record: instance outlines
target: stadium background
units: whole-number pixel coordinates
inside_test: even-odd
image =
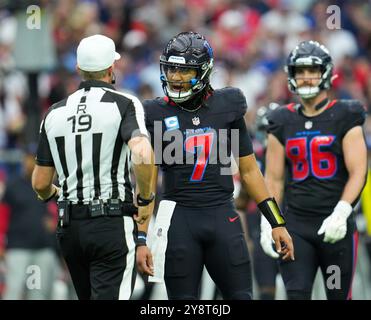
[[[205,35],[213,47],[216,63],[211,78],[213,87],[234,86],[240,88],[245,94],[249,108],[245,120],[253,132],[255,113],[258,107],[274,102],[282,104],[295,99],[288,91],[283,65],[290,50],[301,40],[313,39],[321,42],[327,46],[334,60],[336,78],[331,91],[332,98],[359,99],[369,111],[371,104],[371,1],[361,1],[267,0],[263,1],[243,0],[69,0],[42,1],[10,0],[0,2],[0,197],[9,178],[21,173],[21,161],[25,148],[35,144],[41,117],[50,105],[63,98],[75,90],[80,80],[75,71],[77,45],[84,36],[101,33],[112,38],[123,58],[115,64],[116,89],[136,94],[142,99],[163,95],[159,75],[159,56],[163,47],[172,36],[182,31],[194,30]],[[367,253],[371,240],[370,191],[363,197],[365,206],[360,207],[358,217],[359,227],[362,233],[357,272],[354,283],[354,299],[371,299],[371,286],[370,257]],[[61,263],[60,271],[56,276],[56,288],[54,298],[67,298],[66,289],[69,280]],[[365,127],[369,150],[371,146],[371,122],[368,118]],[[0,257],[7,236],[0,224]],[[151,298],[163,298],[164,290],[160,287]],[[212,287],[204,285],[203,297],[207,299]],[[1,285],[6,266],[3,260],[0,264]],[[139,278],[136,297],[140,295],[142,283]],[[0,210],[0,218],[6,209],[2,206]],[[320,289],[317,298],[324,298]],[[362,215],[362,211],[367,211],[366,218]]]

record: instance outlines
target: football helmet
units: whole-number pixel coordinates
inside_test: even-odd
[[[161,73],[160,77],[165,95],[169,97],[173,101],[177,103],[185,102],[204,90],[209,85],[209,77],[213,67],[213,50],[205,38],[200,34],[193,32],[182,32],[170,40],[164,49],[162,54],[160,57],[160,69]],[[174,67],[179,68],[194,68],[197,72],[196,77],[186,82],[192,84],[189,90],[185,92],[171,90],[170,84],[172,83],[167,77],[167,70]],[[175,82],[178,84],[181,82]]]
[[[285,68],[288,75],[288,86],[291,92],[298,94],[304,99],[311,98],[319,94],[320,90],[328,90],[331,86],[333,67],[332,59],[327,48],[316,41],[311,40],[309,41],[303,41],[289,54]],[[321,78],[319,84],[316,86],[304,87],[298,88],[295,77],[295,72],[297,67],[304,67],[307,66],[320,66]]]
[[[268,126],[268,117],[269,113],[273,111],[279,107],[280,105],[276,103],[273,102],[268,105],[268,107],[264,106],[262,106],[257,109],[256,114],[254,126],[255,132],[255,137],[265,148],[266,144],[267,132],[266,133]]]

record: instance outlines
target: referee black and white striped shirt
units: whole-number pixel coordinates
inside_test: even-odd
[[[78,90],[63,100],[53,105],[46,114],[41,124],[39,146],[36,159],[36,163],[41,166],[54,166],[57,171],[60,185],[62,189],[59,200],[68,200],[74,203],[87,203],[91,200],[99,198],[105,200],[111,198],[129,202],[133,202],[133,193],[130,178],[130,151],[126,143],[135,135],[148,135],[145,125],[143,108],[139,99],[132,95],[116,91],[113,86],[105,82],[94,80],[83,81]]]

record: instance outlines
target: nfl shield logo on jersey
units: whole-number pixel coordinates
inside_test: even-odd
[[[200,120],[199,117],[193,117],[192,120],[193,125],[197,126],[200,124]]]
[[[306,121],[305,124],[305,129],[311,129],[313,125],[312,121]]]
[[[157,236],[160,237],[162,236],[162,228],[158,228],[157,232]]]

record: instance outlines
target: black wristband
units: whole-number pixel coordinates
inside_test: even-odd
[[[258,206],[260,210],[270,224],[272,228],[285,226],[286,223],[281,211],[277,203],[274,198],[267,198],[267,199],[259,203]]]
[[[155,198],[155,194],[153,193],[151,193],[151,195],[149,199],[145,199],[140,196],[140,194],[137,195],[137,205],[140,206],[146,206],[150,204],[154,199]]]
[[[138,231],[137,234],[137,236],[135,240],[136,246],[137,247],[142,246],[146,246],[147,236],[146,232],[142,231]]]

